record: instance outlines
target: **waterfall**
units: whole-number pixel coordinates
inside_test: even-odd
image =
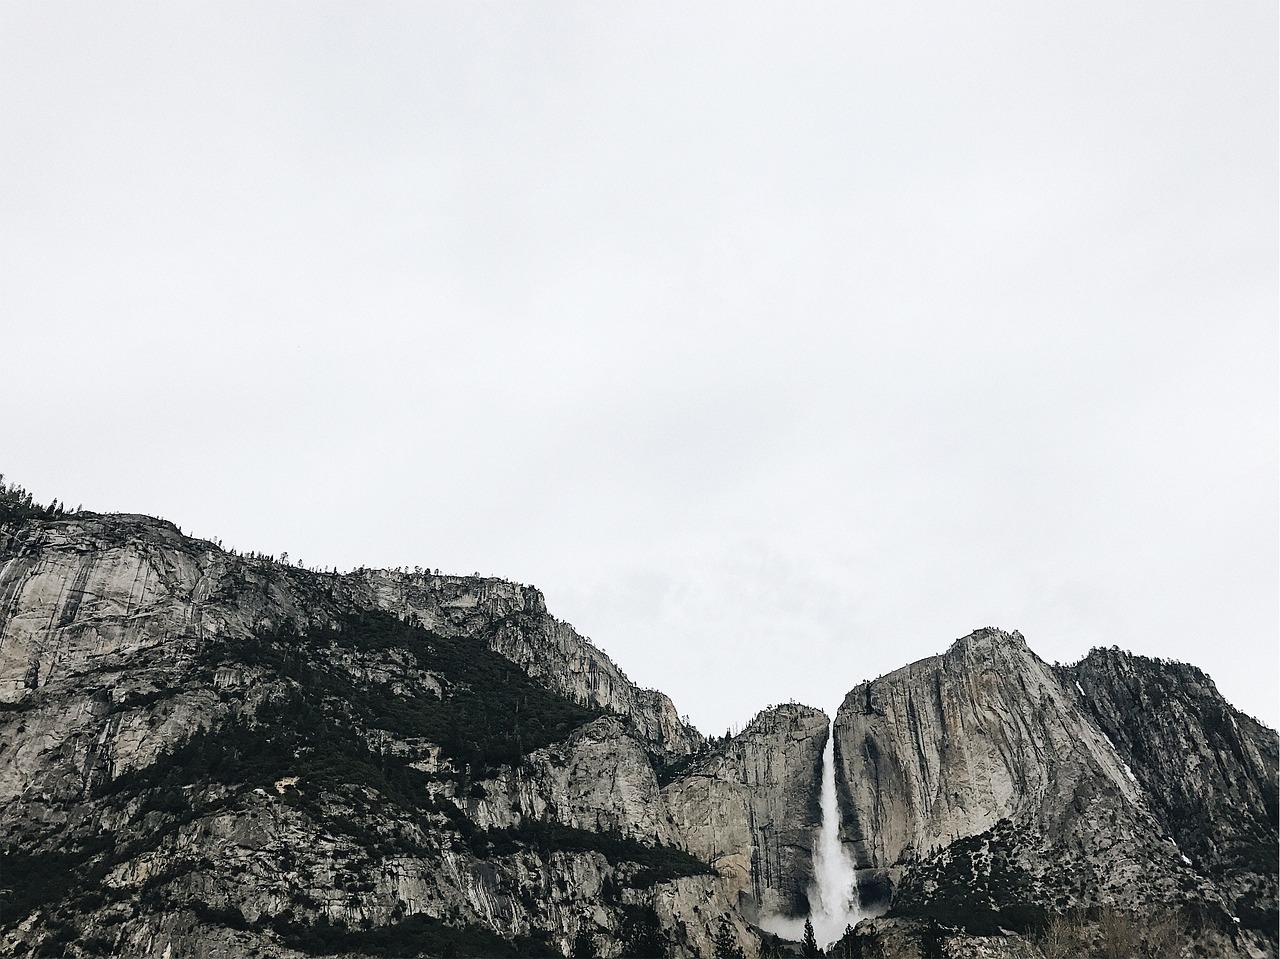
[[[854,862],[840,839],[840,814],[835,783],[835,733],[833,720],[824,750],[821,795],[821,826],[818,841],[814,850],[814,881],[809,890],[810,917],[818,945],[825,948],[842,936],[849,925],[856,925],[859,919],[859,905]]]
[[[817,944],[824,950],[843,936],[847,927],[856,924],[861,917],[853,860],[840,840],[840,814],[835,784],[835,764],[834,755],[835,733],[833,720],[824,750],[821,789],[821,823],[819,835],[813,850],[814,877],[807,892],[810,908],[809,917]],[[798,941],[803,937],[804,918],[763,915],[759,922],[760,927],[787,939]]]

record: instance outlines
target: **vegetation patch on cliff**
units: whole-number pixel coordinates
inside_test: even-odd
[[[602,715],[600,710],[570,701],[531,680],[519,667],[472,638],[441,635],[382,611],[364,611],[347,615],[335,629],[298,630],[286,627],[253,639],[217,644],[202,655],[202,664],[211,672],[226,664],[263,668],[293,683],[305,697],[343,721],[367,730],[378,729],[406,738],[424,739],[439,745],[458,771],[478,777],[498,766],[515,763],[531,751],[567,738],[574,730]],[[408,692],[388,682],[369,681],[344,666],[344,661],[360,654],[406,652],[421,671],[443,679],[444,692],[424,688]]]
[[[323,921],[312,924],[293,922],[277,922],[274,927],[288,946],[310,955],[354,954],[381,957],[481,957],[497,959],[508,957],[561,957],[562,953],[544,938],[524,936],[507,939],[479,926],[449,924],[426,915],[413,915],[397,923],[365,929],[353,929]]]
[[[929,860],[911,867],[899,884],[888,916],[926,921],[981,936],[998,935],[1004,930],[1027,932],[1041,929],[1047,921],[1047,912],[1039,902],[1031,876],[1014,860],[1012,842],[1013,825],[1006,819],[986,832],[959,840]]]
[[[593,832],[550,822],[527,822],[518,827],[483,832],[482,839],[486,850],[489,854],[508,855],[528,848],[544,856],[558,852],[598,852],[616,867],[623,867],[627,885],[636,888],[647,888],[657,883],[687,876],[716,874],[714,869],[707,863],[680,849],[661,845],[648,845],[614,832]]]
[[[188,908],[205,925],[261,932],[270,928],[290,946],[308,954],[542,956],[550,946],[541,940],[507,940],[458,916],[446,922],[416,915],[367,929],[332,923],[305,896],[279,916],[248,919],[235,902],[192,902],[189,890],[224,885],[223,864],[182,854],[182,843],[217,819],[287,823],[290,831],[326,837],[352,874],[364,875],[370,864],[405,855],[431,863],[450,848],[488,862],[500,875],[531,854],[546,861],[555,854],[604,856],[610,908],[622,909],[621,888],[642,889],[679,877],[713,873],[710,866],[679,849],[647,843],[612,832],[594,832],[543,821],[490,831],[476,827],[453,796],[467,795],[484,772],[558,740],[600,715],[536,685],[519,669],[471,639],[442,636],[384,613],[354,614],[332,629],[279,629],[244,640],[223,640],[205,648],[195,665],[210,684],[226,667],[254,680],[227,684],[219,693],[223,717],[176,743],[150,764],[95,784],[90,797],[111,822],[127,822],[127,829],[84,838],[88,821],[5,856],[6,926],[40,909],[44,922],[102,907],[103,896],[132,900],[128,914]],[[125,701],[125,709],[150,709],[162,697],[183,697],[192,690],[184,683]],[[631,940],[647,941],[655,935],[653,916],[627,913]],[[108,872],[136,860],[119,875],[148,874],[144,887],[127,879],[121,887],[101,885]],[[416,742],[438,747],[448,761],[425,765],[414,751]],[[296,868],[292,854],[281,851],[277,869]],[[172,856],[170,866],[154,872],[155,861]]]

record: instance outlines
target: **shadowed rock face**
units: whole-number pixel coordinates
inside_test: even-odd
[[[1176,840],[1181,852],[1225,890],[1235,912],[1247,924],[1276,929],[1278,819],[1277,778],[1280,759],[1276,734],[1223,700],[1210,678],[1194,666],[1135,656],[1117,649],[1094,649],[1081,663],[1059,670],[1078,693],[1084,710],[1105,732],[1144,791],[1162,832]]]
[[[532,677],[577,701],[590,703],[628,717],[643,739],[667,759],[690,754],[703,745],[703,737],[681,719],[669,698],[661,692],[635,686],[607,655],[565,623],[548,614],[542,593],[535,588],[493,578],[461,577],[427,573],[413,574],[382,570],[366,570],[350,574],[355,600],[404,616],[409,614],[429,628],[447,632],[459,630],[483,640],[492,649],[518,665]]]
[[[753,920],[760,911],[802,916],[808,910],[807,890],[813,874],[812,850],[821,822],[819,791],[823,750],[830,726],[825,712],[792,703],[761,712],[740,734],[715,748],[711,755],[700,758],[680,777],[662,790],[674,822],[692,852],[713,862],[739,893],[741,907]]]

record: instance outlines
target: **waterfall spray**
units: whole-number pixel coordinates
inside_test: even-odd
[[[833,721],[824,751],[821,793],[821,809],[822,817],[819,838],[814,851],[814,882],[809,890],[810,918],[818,944],[825,948],[842,936],[849,925],[856,925],[859,918],[859,905],[854,862],[840,840],[840,814],[835,783],[835,763],[834,758],[835,732]]]
[[[861,919],[854,864],[840,839],[840,814],[835,784],[835,763],[834,759],[835,729],[832,721],[823,755],[821,794],[821,825],[818,839],[813,850],[814,878],[808,889],[809,915],[817,944],[824,949],[842,937],[847,927],[856,924]],[[759,923],[762,928],[790,940],[799,941],[803,934],[804,918],[763,915]]]

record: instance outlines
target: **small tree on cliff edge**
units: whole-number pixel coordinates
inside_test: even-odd
[[[822,955],[822,953],[817,944],[812,923],[810,919],[806,918],[804,926],[804,935],[802,943],[802,949],[803,955],[809,959],[813,959]]]
[[[715,954],[715,959],[745,959],[743,950],[727,921],[722,919],[717,933],[714,940]]]

